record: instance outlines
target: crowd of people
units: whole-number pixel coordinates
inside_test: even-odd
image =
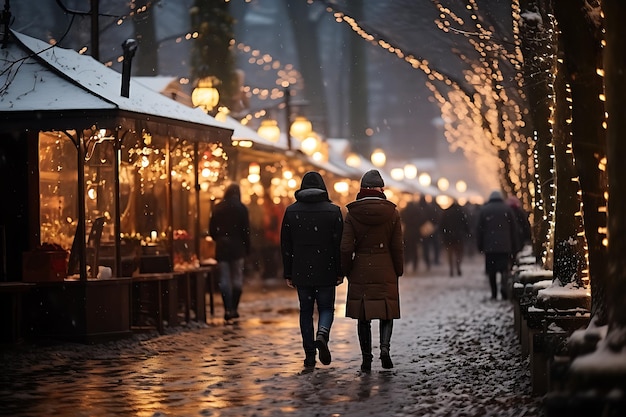
[[[394,319],[400,318],[399,278],[406,272],[417,273],[422,261],[426,270],[439,263],[444,254],[451,277],[462,277],[463,257],[483,253],[492,298],[497,299],[498,289],[497,275],[501,276],[500,295],[506,299],[505,285],[515,254],[531,240],[530,222],[518,199],[514,197],[505,198],[500,191],[493,191],[484,205],[461,205],[455,200],[444,209],[428,196],[407,203],[402,210],[386,198],[383,178],[378,170],[370,170],[363,175],[355,200],[342,209],[331,201],[322,176],[314,170],[305,174],[291,204],[282,207],[270,201],[264,211],[255,200],[249,209],[242,203],[239,186],[234,184],[227,188],[223,200],[214,207],[208,229],[216,244],[216,259],[218,263],[219,285],[224,304],[224,318],[227,322],[240,317],[237,309],[243,290],[243,279],[246,266],[259,269],[263,278],[283,277],[287,286],[295,289],[299,303],[299,321],[305,369],[315,368],[317,357],[325,366],[333,361],[329,346],[337,287],[347,278],[346,316],[356,320],[356,331],[362,357],[361,372],[370,372],[372,367],[372,320],[378,320],[380,356],[381,366],[386,369],[394,368],[390,350]]]

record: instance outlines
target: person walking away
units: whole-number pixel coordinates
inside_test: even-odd
[[[281,219],[284,209],[281,204],[274,201],[268,189],[264,198],[264,221],[263,225],[264,229],[264,242],[262,246],[262,259],[263,263],[262,278],[266,282],[279,279],[280,275],[279,269],[280,259],[280,241]]]
[[[371,320],[379,319],[380,347],[380,357],[383,368],[390,369],[394,366],[390,356],[390,345],[393,327],[393,319],[400,319],[400,304],[398,284],[399,277],[403,275],[404,257],[403,236],[400,215],[396,205],[385,198],[383,178],[377,170],[370,170],[364,174],[361,180],[361,187],[355,201],[348,204],[341,243],[341,263],[343,275],[347,276],[348,286],[346,309],[346,316],[357,320],[357,330],[362,356],[361,371],[370,373],[373,356],[372,347]]]
[[[404,226],[403,232],[404,240],[404,253],[406,265],[413,273],[417,272],[419,264],[419,257],[418,252],[420,237],[420,210],[416,201],[409,201],[405,207],[400,213],[402,222]]]
[[[209,233],[215,242],[216,248],[216,259],[218,263],[219,285],[225,309],[224,319],[228,321],[239,318],[238,307],[243,287],[243,280],[244,260],[250,249],[250,230],[248,209],[241,201],[240,189],[238,184],[231,184],[226,188],[223,200],[214,207],[209,224]]]
[[[458,201],[454,199],[451,205],[442,212],[439,228],[443,245],[446,250],[450,274],[451,277],[455,275],[462,276],[461,266],[463,258],[464,248],[464,241],[470,233],[469,223],[464,208],[459,205]]]
[[[530,223],[528,219],[528,215],[522,207],[520,200],[514,196],[509,196],[505,202],[512,208],[515,215],[517,227],[518,235],[518,250],[522,250],[524,246],[532,244],[532,236],[531,227]]]
[[[423,256],[428,272],[430,269],[432,264],[439,264],[439,251],[437,239],[437,226],[438,222],[436,208],[434,204],[427,201],[426,197],[422,196],[418,203],[419,212],[418,216],[419,222],[419,230]],[[434,257],[431,257],[431,252]]]
[[[262,255],[261,251],[265,244],[264,231],[264,216],[263,209],[261,205],[263,199],[256,194],[252,194],[250,202],[248,206],[250,229],[250,249],[249,254],[246,258],[246,265],[243,270],[249,270],[250,273],[259,274],[259,278],[263,268]]]
[[[339,251],[343,228],[343,218],[340,207],[331,202],[322,177],[317,171],[306,172],[302,180],[300,189],[295,192],[296,201],[287,207],[282,220],[280,237],[283,266],[283,275],[288,286],[296,289],[299,301],[299,321],[303,347],[305,355],[304,366],[309,369],[316,365],[316,350],[318,350],[320,362],[325,365],[330,365],[332,358],[328,346],[331,328],[334,318],[334,308],[336,293],[336,286],[343,282],[341,271]],[[315,304],[317,304],[318,320],[316,334],[313,320]]]
[[[498,272],[501,277],[500,293],[503,299],[507,299],[506,287],[508,280],[508,276],[511,265],[511,258],[518,250],[517,226],[514,212],[504,201],[501,191],[493,191],[490,195],[489,199],[481,208],[478,215],[477,232],[477,244],[479,251],[485,255],[485,270],[489,277],[492,299],[497,299],[497,284],[496,279]]]

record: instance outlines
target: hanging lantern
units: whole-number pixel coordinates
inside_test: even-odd
[[[197,86],[192,93],[192,104],[196,107],[200,107],[207,113],[211,112],[216,107],[219,102],[219,93],[216,86],[219,85],[219,80],[213,76],[209,76],[199,80]]]
[[[302,116],[297,116],[291,125],[290,130],[290,135],[296,138],[301,140],[307,137],[312,131],[312,125],[310,121],[306,117]]]
[[[357,154],[353,152],[346,157],[346,164],[351,167],[356,168],[358,168],[361,164],[361,157]]]
[[[415,165],[411,164],[406,164],[403,169],[404,173],[404,177],[408,179],[415,179],[417,176],[417,169]]]
[[[442,177],[438,179],[437,183],[437,187],[442,191],[447,191],[449,187],[450,184],[448,179],[444,177]]]
[[[402,168],[393,168],[392,170],[391,168],[390,174],[393,179],[397,181],[402,181],[404,178],[404,169]]]
[[[374,166],[378,167],[382,167],[385,165],[386,161],[386,156],[383,150],[379,148],[377,148],[372,152],[371,157],[371,161]]]
[[[423,186],[430,186],[431,184],[431,176],[427,173],[421,173],[418,178],[418,182]]]
[[[273,143],[279,142],[280,134],[280,130],[277,121],[272,119],[263,119],[257,131],[257,132],[261,137]]]
[[[320,140],[318,136],[313,132],[305,138],[301,143],[301,149],[305,154],[310,156],[314,154],[318,149],[320,144]]]

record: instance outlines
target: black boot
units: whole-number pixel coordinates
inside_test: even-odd
[[[310,369],[315,367],[316,361],[316,356],[315,351],[311,352],[305,352],[305,354],[304,367]]]
[[[362,354],[362,358],[361,371],[369,373],[371,370],[371,365],[373,358],[372,352],[371,333],[371,322],[363,320],[358,320],[358,326],[357,326],[359,341]]]
[[[381,352],[380,357],[383,369],[389,369],[393,368],[393,363],[390,357],[390,343],[393,327],[393,320],[380,320],[380,346]]]
[[[331,362],[331,354],[328,347],[329,335],[328,331],[320,330],[317,334],[315,342],[316,349],[318,349],[320,362],[325,365],[329,365]]]
[[[221,295],[222,295],[222,298],[224,306],[224,318],[227,322],[228,321],[232,320],[234,317],[234,315],[232,307],[232,295],[228,293],[223,291]]]
[[[240,300],[242,292],[241,289],[233,289],[233,293],[232,298],[233,296],[232,307],[232,312],[233,318],[239,318],[238,307]]]

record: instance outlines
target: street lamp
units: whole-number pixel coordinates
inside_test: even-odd
[[[312,124],[305,116],[297,116],[292,122],[291,96],[289,87],[286,87],[284,92],[285,122],[287,145],[288,150],[292,150],[292,136],[300,140],[307,138],[312,133]],[[280,136],[280,129],[277,122],[271,119],[264,119],[257,130],[257,132],[260,136],[272,142],[277,142]]]
[[[418,176],[418,181],[422,186],[426,186],[426,187],[431,185],[431,176],[427,173],[423,173]]]
[[[291,93],[289,87],[286,87],[284,92],[286,117],[286,133],[288,150],[292,150],[292,141],[291,137],[293,136],[299,139],[304,139],[312,130],[311,122],[302,116],[298,116],[292,123],[291,116]]]

